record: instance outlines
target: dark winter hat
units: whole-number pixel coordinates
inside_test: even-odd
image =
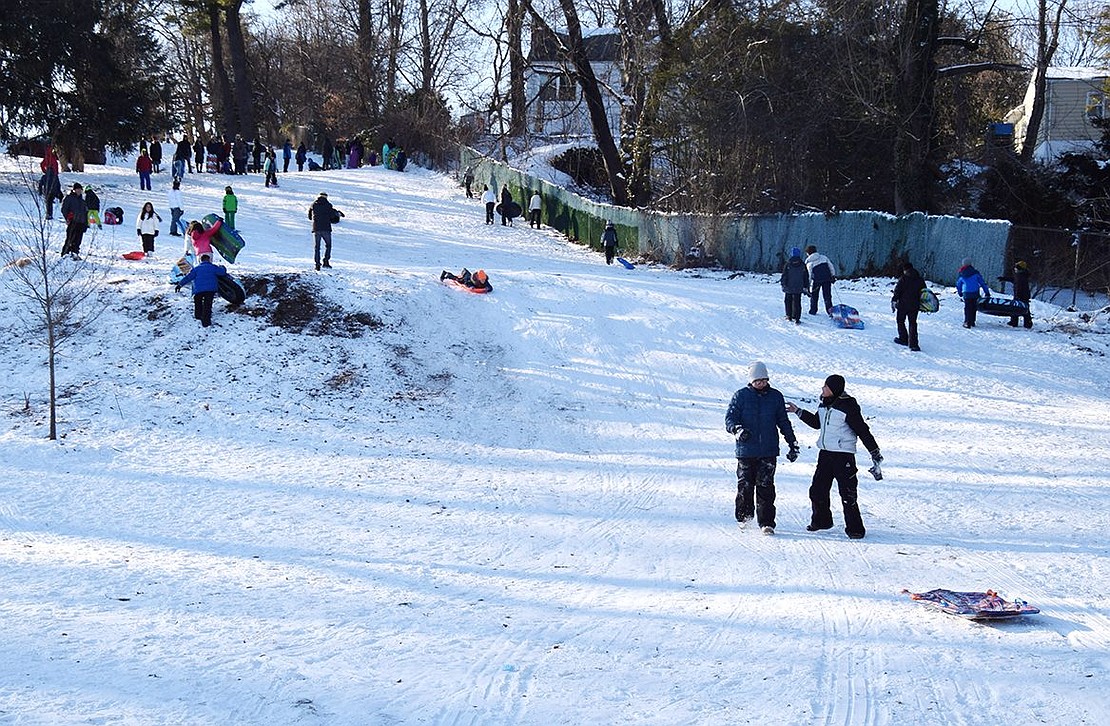
[[[765,364],[761,361],[756,361],[749,365],[748,375],[749,379],[749,382],[769,378],[768,372]]]
[[[328,196],[326,192],[321,192],[319,195],[320,198],[322,198],[326,199]]]
[[[225,189],[225,193],[230,194],[234,193],[231,186],[227,186]]]
[[[795,246],[791,248],[790,253],[791,258],[797,257],[801,257],[801,249]]]
[[[961,262],[961,267],[966,267],[971,265],[972,261],[970,257],[965,257]]]
[[[211,259],[211,254],[207,253],[205,253],[201,255],[200,259],[203,261],[210,261]]]
[[[72,185],[72,189],[76,190],[83,189],[83,187],[81,183],[76,182]]]
[[[844,392],[846,383],[844,377],[838,374],[832,374],[826,378],[824,386],[827,386],[834,396],[839,396]]]
[[[902,269],[905,271],[913,270],[915,268],[914,267],[911,262],[907,261],[905,261],[902,266]]]
[[[805,252],[808,254],[812,254],[817,252],[817,247],[814,245],[809,245],[805,248]]]

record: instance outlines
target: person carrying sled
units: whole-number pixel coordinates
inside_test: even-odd
[[[805,529],[811,532],[833,528],[830,500],[831,485],[836,480],[842,504],[846,535],[852,539],[862,539],[866,533],[858,505],[858,482],[855,456],[857,441],[862,442],[872,457],[873,465],[870,470],[877,480],[882,477],[879,465],[883,459],[877,444],[862,414],[858,401],[845,393],[845,378],[834,373],[826,378],[821,393],[821,402],[816,412],[805,411],[792,402],[786,403],[786,411],[797,414],[804,424],[819,431],[817,443],[819,450],[817,463],[809,491],[812,509],[811,522]]]
[[[234,229],[236,225],[236,215],[238,208],[238,201],[236,196],[233,191],[230,185],[225,188],[225,195],[222,202],[222,207],[224,214],[224,218],[225,222],[230,229]]]
[[[175,285],[175,292],[179,292],[184,285],[191,283],[194,303],[194,316],[201,324],[203,328],[211,326],[212,307],[215,296],[219,288],[218,278],[227,276],[227,269],[221,265],[216,265],[211,262],[211,253],[206,253],[201,255],[199,264],[194,267],[182,280]]]
[[[980,297],[990,297],[990,291],[982,275],[973,267],[971,258],[964,258],[959,269],[956,285],[957,292],[964,302],[964,317],[963,328],[970,328],[975,327],[978,304]]]
[[[312,229],[314,241],[314,259],[316,272],[322,267],[331,269],[330,261],[332,246],[332,225],[345,215],[340,211],[335,209],[329,201],[326,193],[321,192],[316,200],[308,210],[308,217],[312,222]],[[320,252],[321,240],[325,246],[323,259],[321,260]]]
[[[205,255],[211,256],[212,252],[211,240],[219,231],[222,225],[222,221],[218,219],[206,230],[201,222],[196,220],[190,222],[186,229],[186,238],[185,255],[192,253],[198,259]]]
[[[618,236],[613,221],[607,221],[606,225],[601,237],[601,242],[605,254],[606,264],[611,265],[616,255],[618,244]]]
[[[1024,328],[1031,329],[1032,325],[1031,311],[1029,305],[1031,297],[1030,290],[1030,276],[1027,263],[1019,260],[1014,266],[1011,275],[998,277],[999,282],[1010,282],[1013,286],[1013,296],[1015,300],[1022,301],[1026,304],[1026,312],[1022,315]],[[1008,325],[1015,328],[1018,324],[1018,315],[1011,315]]]
[[[826,256],[818,252],[816,245],[809,245],[805,248],[806,256],[804,261],[808,271],[811,284],[809,314],[816,316],[819,296],[823,295],[824,301],[824,308],[827,314],[831,314],[832,301],[831,294],[831,285],[835,282],[836,270],[830,259]]]
[[[464,268],[459,275],[455,275],[445,270],[441,272],[440,280],[449,279],[460,283],[471,289],[489,292],[493,290],[492,285],[489,281],[487,273],[482,268],[472,274],[468,269]]]
[[[83,193],[83,186],[79,183],[74,183],[69,194],[63,200],[60,211],[67,223],[65,240],[61,253],[62,257],[69,256],[74,260],[80,259],[79,255],[84,233],[88,228],[88,209],[85,203]]]
[[[512,218],[508,216],[509,208],[514,202],[507,184],[503,184],[500,194],[500,201],[501,211],[500,213],[502,226],[512,226]]]
[[[730,402],[725,419],[725,430],[736,437],[735,450],[737,461],[737,494],[735,502],[735,519],[742,524],[754,518],[765,535],[774,535],[776,507],[774,479],[779,453],[779,433],[785,439],[789,447],[787,458],[790,462],[797,461],[799,446],[788,416],[783,394],[770,386],[766,364],[757,360],[748,367],[749,384],[735,393]]]
[[[790,256],[784,267],[779,281],[784,294],[784,302],[786,318],[800,325],[801,315],[801,294],[809,288],[809,275],[805,264],[802,260],[800,247],[793,247],[790,252]]]
[[[918,336],[917,320],[921,304],[921,295],[925,285],[923,278],[910,262],[906,261],[902,267],[902,273],[893,290],[891,306],[896,315],[898,335],[894,340],[896,344],[908,346],[911,351],[920,351]]]

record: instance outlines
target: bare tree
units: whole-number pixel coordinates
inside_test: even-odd
[[[0,259],[5,271],[2,277],[4,283],[17,296],[27,302],[24,311],[20,316],[31,336],[45,347],[48,366],[49,440],[57,440],[57,390],[56,361],[62,344],[83,332],[105,308],[100,298],[105,289],[104,281],[111,268],[88,262],[89,253],[82,262],[60,256],[54,248],[54,226],[47,220],[29,176],[24,175],[18,192],[23,213],[23,220],[9,222],[0,242]]]

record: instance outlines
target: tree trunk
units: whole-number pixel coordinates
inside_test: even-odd
[[[399,67],[399,57],[403,27],[404,0],[386,0],[387,20],[389,39],[385,85],[384,108],[389,109],[395,107],[397,94],[397,79]]]
[[[248,67],[246,50],[241,25],[240,10],[243,0],[231,0],[225,10],[228,48],[234,79],[234,87],[233,91],[239,124],[238,132],[246,139],[254,139],[258,133],[253,104],[253,92]]]
[[[380,87],[378,81],[376,67],[378,51],[374,30],[373,17],[373,6],[371,0],[358,0],[358,15],[357,44],[359,51],[357,55],[360,89],[368,114],[372,118],[378,118],[380,114],[379,96],[375,89]]]
[[[1066,0],[1061,0],[1058,6],[1054,23],[1049,27],[1046,0],[1038,0],[1038,36],[1036,65],[1034,73],[1034,95],[1032,108],[1028,110],[1028,122],[1019,156],[1022,162],[1027,164],[1032,161],[1036,148],[1046,102],[1045,98],[1047,69],[1050,66],[1058,45],[1060,23]]]
[[[527,104],[524,79],[525,63],[523,52],[523,14],[519,5],[519,0],[509,0],[506,24],[509,66],[509,78],[510,136],[523,136],[527,130]]]
[[[935,55],[937,44],[939,15],[938,0],[908,0],[900,34],[896,104],[897,121],[895,142],[894,203],[896,214],[904,214],[917,211],[928,212],[932,195],[931,190],[933,182],[931,170],[935,80],[936,76]]]
[[[225,67],[220,18],[220,6],[214,1],[207,6],[212,57],[212,75],[217,97],[220,102],[220,112],[223,120],[222,127],[222,132],[225,137],[233,137],[236,132],[236,125],[234,109],[234,102]]]

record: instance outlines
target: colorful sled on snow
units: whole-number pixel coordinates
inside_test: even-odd
[[[240,305],[245,301],[246,293],[242,285],[229,274],[217,278],[218,286],[218,295],[232,305]]]
[[[635,268],[635,265],[626,259],[622,257],[616,257],[617,261],[627,269],[631,270]]]
[[[847,329],[856,329],[860,330],[864,329],[865,325],[859,315],[859,311],[853,307],[842,304],[832,305],[829,311],[831,317],[834,323],[838,328]]]
[[[940,307],[940,302],[938,297],[933,291],[928,288],[923,288],[921,292],[919,308],[919,312],[932,313],[938,312]]]
[[[121,255],[123,259],[134,261],[139,260],[143,260],[145,256],[145,253],[141,251],[133,251],[127,252]]]
[[[936,589],[923,593],[914,593],[903,590],[911,599],[925,603],[943,612],[976,621],[989,621],[1006,620],[1039,613],[1039,609],[1029,606],[1027,602],[1018,600],[1012,601],[1005,600],[992,590],[981,592],[960,592],[943,589]]]
[[[171,268],[169,274],[169,280],[171,284],[177,284],[190,272],[193,267],[195,262],[195,258],[191,252],[178,260]]]
[[[229,263],[234,263],[237,255],[245,245],[245,241],[238,231],[226,225],[222,218],[215,214],[208,214],[203,217],[201,221],[205,229],[209,228],[218,220],[222,223],[218,232],[210,241],[213,248]]]

